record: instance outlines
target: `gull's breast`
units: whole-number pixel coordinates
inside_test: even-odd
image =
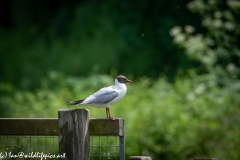
[[[126,94],[127,90],[126,87],[121,88],[116,90],[118,92],[118,96],[110,102],[107,104],[111,105],[117,103],[123,99]]]

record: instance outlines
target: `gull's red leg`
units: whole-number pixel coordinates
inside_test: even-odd
[[[115,120],[116,118],[110,116],[110,109],[108,107],[108,111],[109,117],[108,118],[112,119],[110,120]]]
[[[108,119],[109,117],[109,109],[110,108],[106,107],[106,113]]]

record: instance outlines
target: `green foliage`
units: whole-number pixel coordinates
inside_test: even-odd
[[[201,134],[195,146],[201,156],[202,155],[206,154],[210,157],[215,157],[216,155],[221,159],[239,159],[239,154],[237,154],[235,147],[239,145],[236,139],[237,130],[239,130],[240,124],[237,118],[240,111],[240,85],[239,81],[240,75],[240,69],[239,65],[240,61],[240,49],[239,44],[240,30],[239,15],[240,1],[229,0],[225,1],[212,0],[205,3],[204,1],[194,0],[188,4],[188,8],[193,12],[198,13],[202,18],[202,26],[206,31],[206,33],[195,33],[195,28],[192,26],[179,27],[179,26],[174,27],[170,32],[174,39],[175,43],[184,49],[189,58],[199,62],[202,65],[194,71],[189,74],[192,79],[189,83],[191,84],[195,84],[193,93],[188,93],[188,99],[192,99],[192,105],[191,110],[197,113],[203,114],[201,118],[204,123],[197,123]],[[195,104],[198,109],[194,109]],[[200,95],[200,97],[198,93],[204,93]]]
[[[165,73],[169,79],[173,79],[179,68],[191,68],[191,63],[186,60],[186,56],[175,46],[171,42],[172,40],[168,33],[169,29],[178,24],[187,24],[185,16],[188,12],[185,8],[186,0],[182,2],[163,0],[153,3],[149,1],[144,1],[138,2],[126,0],[120,2],[111,0],[98,2],[94,0],[86,1],[71,1],[63,3],[60,1],[54,2],[45,0],[38,2],[34,2],[16,0],[9,2],[9,8],[6,12],[5,18],[9,21],[9,24],[4,24],[0,19],[0,61],[1,73],[0,81],[13,83],[16,86],[26,90],[31,90],[35,87],[39,87],[40,79],[45,76],[48,71],[52,70],[71,75],[80,76],[88,76],[94,73],[105,74],[109,74],[112,70],[116,70],[122,74],[127,74],[131,73],[138,77],[145,76],[158,77],[160,73]],[[194,24],[198,21],[194,16],[188,15]]]
[[[0,87],[1,95],[2,93],[1,100],[1,106],[0,104],[1,112],[1,117],[36,117],[42,118],[53,117],[57,117],[57,110],[64,108],[70,108],[66,104],[66,102],[72,100],[76,100],[80,98],[84,98],[98,89],[99,89],[99,86],[106,86],[112,84],[113,80],[108,77],[103,75],[101,76],[93,76],[86,78],[80,78],[68,77],[67,79],[62,75],[58,73],[54,72],[50,72],[47,77],[41,80],[41,87],[33,92],[29,91],[23,91],[13,87],[12,85],[8,84],[1,83]]]
[[[206,33],[195,33],[195,28],[188,25],[184,27],[177,26],[171,29],[170,33],[174,38],[174,42],[180,46],[184,49],[189,58],[196,60],[202,64],[201,72],[206,72],[219,78],[218,81],[221,85],[228,84],[230,80],[235,80],[240,77],[240,70],[239,66],[240,60],[240,49],[239,45],[240,29],[239,16],[240,10],[240,2],[231,0],[226,1],[222,1],[212,0],[205,3],[202,1],[195,0],[188,4],[188,8],[193,12],[199,13],[202,18],[202,27],[206,29]]]
[[[204,157],[218,157],[222,159],[227,159],[238,160],[240,156],[237,151],[239,144],[238,138],[240,122],[238,121],[239,109],[239,103],[237,104],[230,90],[225,90],[215,84],[208,86],[202,76],[195,75],[183,78],[178,77],[175,84],[168,83],[164,77],[154,81],[144,77],[132,84],[128,84],[128,91],[126,97],[119,103],[111,107],[111,115],[125,119],[126,141],[126,152],[127,156],[134,155],[149,155],[156,159],[181,159],[183,160],[201,156]],[[67,77],[55,72],[50,72],[46,78],[42,80],[41,87],[33,92],[21,91],[9,85],[1,84],[1,93],[7,93],[0,97],[0,102],[1,110],[7,110],[7,113],[0,112],[2,117],[33,117],[37,118],[44,117],[57,117],[57,110],[64,108],[79,108],[74,106],[72,107],[66,106],[67,101],[84,98],[101,87],[110,85],[115,81],[111,77],[104,75],[93,75],[87,78]],[[105,118],[105,108],[82,107],[89,109],[91,118]],[[215,81],[214,78],[207,80]]]

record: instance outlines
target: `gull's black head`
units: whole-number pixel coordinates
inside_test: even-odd
[[[117,79],[119,83],[127,83],[128,82],[132,83],[134,82],[130,80],[125,77],[125,76],[120,75],[115,78]]]

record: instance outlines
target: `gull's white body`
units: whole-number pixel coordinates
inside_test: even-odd
[[[95,93],[86,98],[82,103],[76,105],[79,106],[87,106],[104,107],[109,107],[109,106],[119,102],[119,101],[123,99],[127,91],[127,88],[125,84],[123,83],[119,83],[117,79],[115,79],[115,85],[107,87],[105,87],[101,89]],[[102,99],[103,97],[106,93],[116,93],[117,96],[109,95],[109,97],[110,101],[106,103],[97,103],[95,102],[99,100],[97,99]],[[96,93],[98,93],[97,96],[96,95],[95,97]]]

